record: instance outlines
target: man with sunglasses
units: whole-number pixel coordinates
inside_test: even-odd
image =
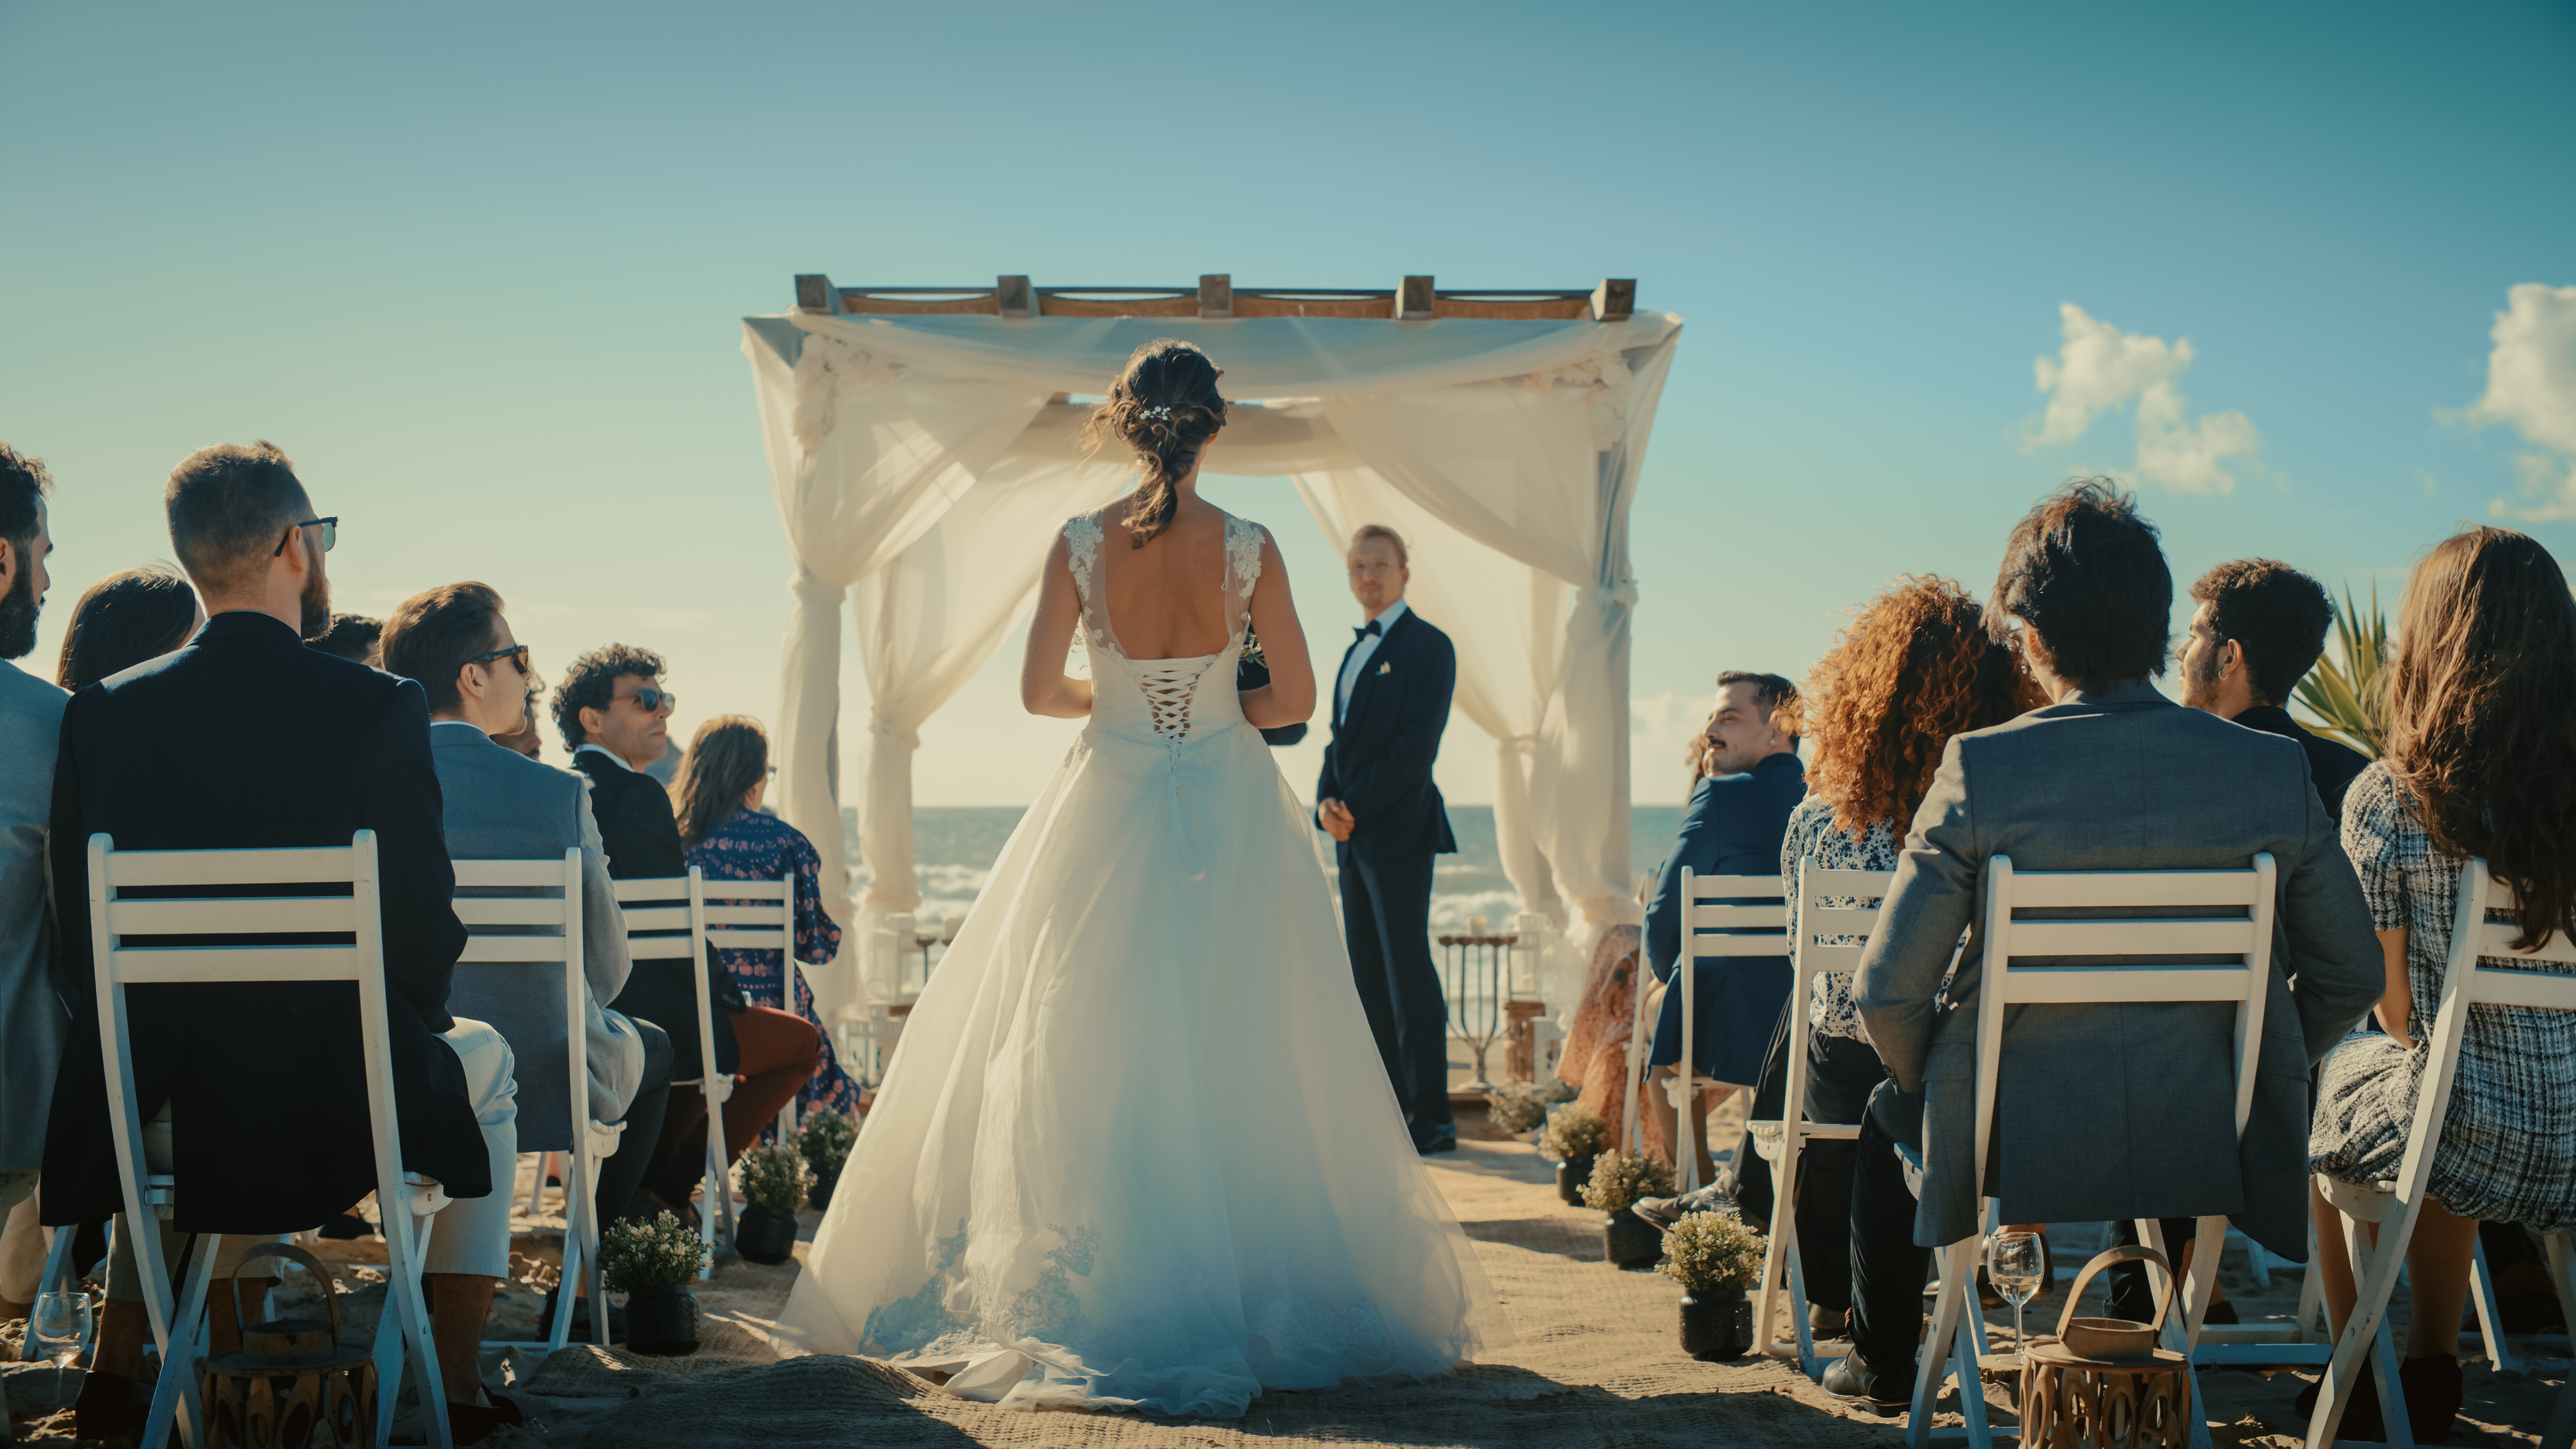
[[[511,1039],[518,1059],[522,1143],[528,1150],[569,1151],[578,1139],[576,1112],[595,1122],[625,1124],[617,1149],[602,1166],[593,1193],[599,1225],[649,1215],[640,1186],[659,1139],[672,1073],[670,1040],[659,1027],[605,1007],[624,991],[632,969],[622,920],[585,777],[538,763],[500,743],[529,724],[538,689],[527,648],[516,641],[496,590],[469,581],[429,590],[401,602],[383,628],[384,669],[419,682],[430,702],[430,740],[441,789],[447,850],[456,860],[556,860],[576,848],[583,858],[584,1056],[589,1088],[582,1103],[572,1102],[563,1068],[567,1051],[562,991],[513,973],[469,972],[459,980],[456,1001]],[[588,1332],[587,1300],[576,1296],[575,1332]],[[520,894],[507,888],[476,894]]]
[[[423,1266],[434,1287],[434,1335],[458,1443],[495,1429],[506,1412],[479,1399],[479,1340],[494,1284],[509,1272],[508,1210],[517,1139],[512,1053],[499,1031],[449,1014],[449,979],[467,936],[457,918],[422,687],[304,645],[331,622],[325,558],[336,536],[281,451],[266,442],[204,449],[179,464],[164,493],[171,543],[210,617],[187,646],[85,689],[66,707],[55,774],[50,845],[57,920],[89,919],[88,838],[104,832],[123,850],[346,847],[359,829],[376,836],[390,1063],[404,1169],[437,1180],[451,1198],[426,1246]],[[377,1182],[355,995],[329,983],[154,987],[129,997],[133,1081],[146,1123],[169,1122],[167,1139],[147,1128],[146,1156],[177,1177],[173,1231],[224,1234],[213,1273],[228,1280],[243,1248],[332,1218]],[[122,1211],[92,980],[91,934],[82,928],[59,938],[60,995],[74,1018],[46,1129],[42,1218],[55,1227],[104,1218]],[[119,1231],[80,1434],[118,1433],[117,1379],[138,1376],[145,1319],[126,1229]],[[228,1283],[212,1292],[214,1352],[237,1345]]]

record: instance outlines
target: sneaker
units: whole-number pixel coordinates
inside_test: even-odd
[[[1826,1392],[1884,1415],[1904,1413],[1911,1401],[1910,1383],[1871,1372],[1858,1352],[1828,1362],[1820,1382]]]
[[[1735,1205],[1731,1195],[1715,1183],[1692,1192],[1670,1197],[1638,1199],[1631,1207],[1632,1213],[1660,1230],[1667,1230],[1682,1217],[1694,1212],[1734,1210]]]

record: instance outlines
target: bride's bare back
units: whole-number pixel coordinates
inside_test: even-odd
[[[1225,513],[1195,496],[1183,498],[1170,526],[1140,547],[1131,545],[1121,529],[1104,538],[1095,582],[1121,650],[1134,660],[1199,658],[1224,648],[1233,630],[1225,616],[1223,585],[1226,563]]]

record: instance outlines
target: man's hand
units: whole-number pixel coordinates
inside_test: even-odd
[[[1319,802],[1317,818],[1319,825],[1338,842],[1347,842],[1354,830],[1355,821],[1347,806],[1337,799],[1327,799]]]

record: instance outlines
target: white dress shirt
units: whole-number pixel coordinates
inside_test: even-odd
[[[1378,633],[1362,635],[1357,641],[1343,667],[1338,682],[1335,718],[1337,723],[1346,712],[1351,697],[1366,665],[1377,650],[1384,636],[1405,613],[1407,604],[1400,598],[1371,620],[1377,627]]]
[[[574,751],[575,756],[587,752],[595,752],[610,760],[622,769],[634,773],[634,768],[622,757],[596,742],[585,742]]]

